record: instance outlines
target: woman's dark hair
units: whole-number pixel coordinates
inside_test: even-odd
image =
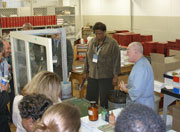
[[[25,119],[31,118],[35,121],[40,118],[41,118],[43,114],[48,108],[49,107],[53,104],[51,100],[44,95],[38,94],[33,94],[35,95],[30,95],[24,96],[22,100],[21,101],[18,106],[20,113],[20,114],[22,118],[27,118]]]
[[[96,22],[94,26],[93,27],[93,31],[95,34],[95,30],[107,31],[106,30],[106,25],[104,23],[100,22]]]

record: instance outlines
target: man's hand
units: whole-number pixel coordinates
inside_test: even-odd
[[[0,84],[2,91],[7,91],[9,87],[9,84],[7,82],[6,85],[3,85],[0,81]]]
[[[118,85],[118,76],[116,75],[114,75],[113,80],[113,82],[112,82],[114,86]]]
[[[118,86],[120,90],[126,93],[128,93],[127,83],[126,85],[124,82],[125,81],[120,81],[119,86]]]
[[[82,79],[87,79],[88,78],[88,74],[86,73],[84,73],[82,77]]]

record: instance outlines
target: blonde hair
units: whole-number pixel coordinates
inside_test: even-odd
[[[46,96],[50,99],[55,103],[56,101],[57,103],[60,96],[61,98],[61,85],[59,76],[55,73],[47,71],[42,71],[40,72],[34,76],[32,80],[23,88],[21,94],[22,92],[22,95],[40,94],[42,94]]]
[[[60,104],[56,104],[48,108],[43,115],[42,119],[35,125],[34,132],[79,132],[80,126],[81,125],[80,120],[80,113],[78,109],[74,106],[69,104],[63,103],[58,103]]]

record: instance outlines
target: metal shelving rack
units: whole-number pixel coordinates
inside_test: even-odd
[[[71,40],[72,41],[74,41],[76,38],[76,26],[75,22],[76,24],[75,19],[76,21],[75,17],[76,17],[75,11],[75,7],[69,6],[64,6],[62,7],[55,7],[55,13],[57,16],[57,21],[61,19],[63,21],[60,25],[66,29],[67,34],[67,38]]]
[[[75,16],[76,18],[75,11],[75,7],[70,6],[67,6],[63,7],[54,7],[48,8],[50,7],[39,7],[33,8],[33,15],[36,16],[45,16],[49,15],[48,13],[51,8],[51,14],[52,15],[57,15],[57,19],[62,18],[63,20],[63,24],[59,25],[53,25],[47,26],[49,25],[41,26],[34,26],[35,29],[39,28],[43,28],[44,27],[45,29],[50,28],[55,28],[64,27],[66,29],[67,35],[67,39],[68,37],[71,41],[72,43],[76,38],[76,27]],[[9,17],[13,15],[19,16],[18,15],[18,8],[0,8],[1,16]],[[11,28],[0,28],[0,36],[3,36],[3,32],[16,31],[20,30],[22,28],[20,27],[13,27]],[[52,10],[52,9],[53,8],[55,9]]]

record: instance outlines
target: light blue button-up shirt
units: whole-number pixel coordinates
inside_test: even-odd
[[[129,96],[127,98],[127,104],[130,103],[138,103],[143,104],[153,109],[154,109],[154,77],[153,73],[152,68],[148,60],[143,56],[143,57],[138,60],[135,64],[132,70],[128,79],[128,83],[127,88],[128,86],[128,92]]]
[[[3,77],[8,76],[9,73],[8,68],[8,64],[6,59],[3,59],[1,63],[0,64],[0,77]]]
[[[0,64],[0,82],[2,78],[3,77],[7,76],[8,78],[9,73],[8,68],[8,64],[6,59],[3,59],[1,63]],[[1,85],[0,88],[1,90]]]

